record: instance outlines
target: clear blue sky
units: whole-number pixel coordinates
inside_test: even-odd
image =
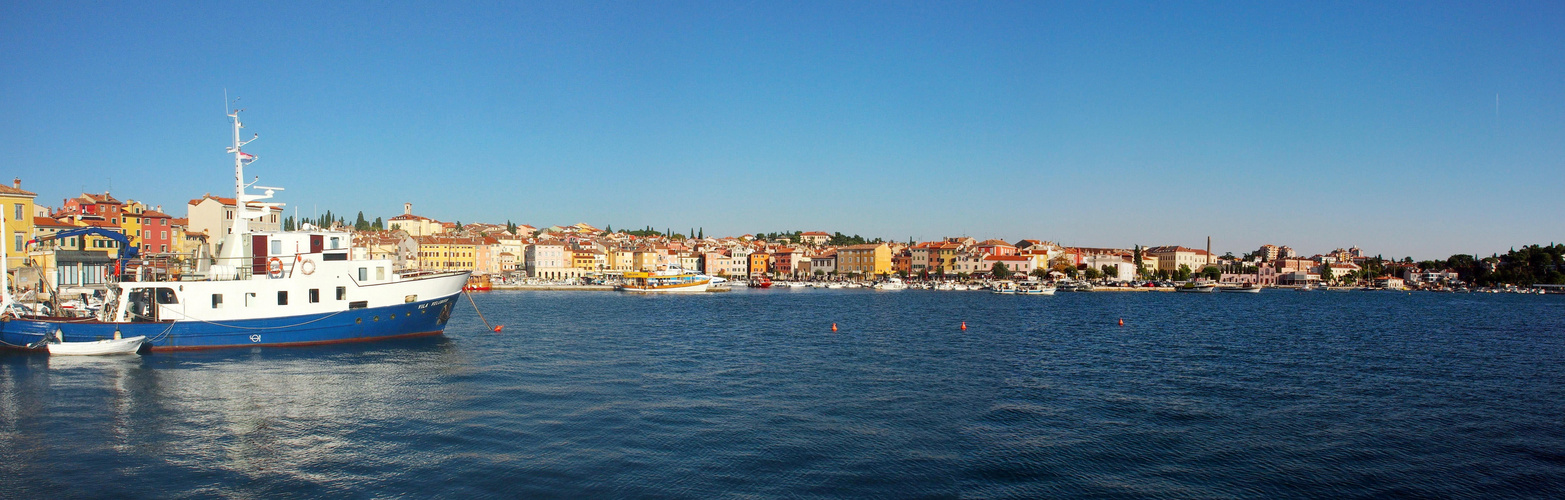
[[[50,206],[85,190],[147,201],[182,216],[182,203],[205,193],[232,194],[222,92],[241,97],[247,131],[262,134],[247,150],[263,157],[250,170],[306,216],[317,209],[391,217],[412,201],[416,213],[444,220],[671,228],[724,235],[799,229],[925,240],[951,235],[1048,239],[1079,246],[1205,245],[1239,254],[1270,242],[1313,253],[1354,245],[1391,257],[1503,252],[1514,245],[1565,240],[1565,3],[1205,2],[949,2],[477,3],[210,3],[120,2],[97,5],[11,1],[0,5],[0,176],[18,176]]]

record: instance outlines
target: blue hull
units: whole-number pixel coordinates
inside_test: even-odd
[[[454,295],[443,298],[384,307],[357,309],[332,313],[214,322],[194,321],[127,323],[78,322],[15,319],[0,322],[0,339],[6,347],[23,347],[36,343],[49,333],[60,331],[66,342],[92,341],[112,338],[117,330],[122,337],[146,336],[152,351],[162,351],[254,346],[294,346],[367,341],[441,334],[456,302]]]

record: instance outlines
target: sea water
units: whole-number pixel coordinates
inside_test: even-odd
[[[1037,296],[912,290],[740,289],[730,293],[657,296],[594,292],[493,292],[473,295],[489,324],[504,324],[503,333],[489,331],[464,300],[443,337],[303,348],[235,349],[96,358],[0,353],[0,498],[141,497],[429,497],[456,498],[640,497],[1327,498],[1348,497],[1565,497],[1565,296],[1267,291],[1260,294],[1080,293]]]

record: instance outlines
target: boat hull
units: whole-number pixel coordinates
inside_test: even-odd
[[[708,288],[710,283],[703,283],[683,285],[651,286],[622,285],[619,289],[624,292],[647,293],[672,293],[705,292]]]
[[[23,318],[0,322],[0,339],[6,347],[19,348],[35,344],[47,334],[58,331],[64,342],[92,342],[114,338],[116,331],[123,337],[145,336],[152,352],[254,346],[297,346],[370,341],[441,334],[457,301],[455,294],[441,298],[387,306],[325,313],[278,317],[220,321],[180,321],[124,323]]]

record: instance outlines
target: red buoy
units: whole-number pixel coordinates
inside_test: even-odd
[[[495,333],[499,333],[503,330],[503,325],[496,325],[493,330]]]
[[[968,328],[964,320],[961,324],[960,329],[965,331]]]
[[[1119,327],[1120,326],[1124,326],[1124,322],[1122,318],[1120,318],[1118,322]]]
[[[838,327],[836,323],[832,323],[831,330],[834,332],[838,331]]]

